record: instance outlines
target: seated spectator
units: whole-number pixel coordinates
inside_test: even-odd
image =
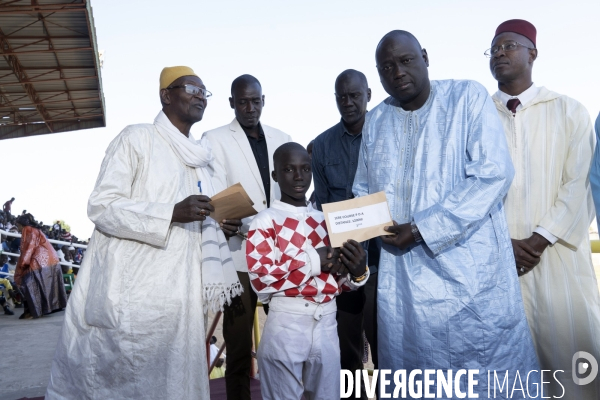
[[[2,307],[5,315],[14,315],[14,312],[10,308],[9,304],[12,297],[11,295],[14,291],[12,286],[9,280],[4,278],[0,278],[0,307]]]
[[[10,243],[9,248],[9,252],[14,253],[20,253],[21,238],[17,237],[10,237],[7,239]],[[17,227],[12,227],[9,232],[12,233],[18,233],[18,231]]]
[[[1,248],[2,252],[10,252],[10,246],[6,235],[2,235],[0,236],[1,244]]]
[[[209,376],[209,379],[213,379],[224,378],[225,376],[225,366],[224,368],[225,359],[223,358],[219,358]]]
[[[60,240],[70,242],[71,240],[71,236],[70,232],[69,232],[64,229],[61,230]]]
[[[83,257],[83,249],[79,248],[78,247],[74,256],[74,263],[78,265],[80,265]]]
[[[70,252],[70,247],[66,245],[63,245],[61,248],[62,258],[60,261],[72,263],[73,260],[71,250]]]
[[[217,356],[219,351],[219,347],[216,345],[217,341],[217,338],[214,336],[212,336],[210,342],[210,360],[211,366],[213,363]]]
[[[3,254],[1,255],[0,256],[0,278],[8,278],[9,276],[10,271],[8,263],[8,256],[4,254]]]
[[[9,259],[8,264],[9,272],[13,275],[16,269],[16,266],[18,262],[18,257],[10,256]]]
[[[69,246],[65,245],[63,245],[59,251],[57,251],[58,257],[59,255],[59,260],[60,262],[73,263],[73,256]],[[61,264],[61,269],[63,274],[73,273],[73,272],[70,266]]]
[[[62,251],[62,247],[64,247],[57,244],[52,244],[52,246],[57,253],[58,256],[60,261],[63,261],[64,257],[64,253]]]
[[[4,255],[0,255],[0,306],[3,308],[5,315],[14,315],[14,312],[10,309],[9,304],[11,297],[12,299],[13,289],[12,282],[10,282],[9,275],[8,256]]]
[[[5,285],[4,285],[7,289],[9,296],[8,301],[14,305],[14,308],[19,308],[23,307],[22,302],[22,295],[18,288],[15,284],[14,279],[14,274],[18,260],[18,258],[14,257],[9,257],[5,255],[0,256],[0,279],[7,279],[12,287],[12,289]],[[1,257],[5,257],[9,261],[4,262],[6,261]]]
[[[64,262],[65,260],[65,254],[62,249],[64,246],[57,244],[52,244],[52,246],[56,252],[59,259],[59,262]]]
[[[225,370],[224,366],[225,356],[223,353],[217,361],[213,369],[210,373],[210,379],[214,379],[221,378],[225,376]],[[212,336],[210,342],[210,361],[211,365],[214,363],[220,349],[216,344],[218,339],[214,336]]]
[[[74,246],[69,246],[68,249],[69,253],[70,263],[75,264],[75,262],[76,250]]]

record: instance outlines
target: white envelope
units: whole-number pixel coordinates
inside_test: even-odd
[[[325,204],[322,205],[329,236],[332,247],[341,247],[345,241],[351,239],[361,242],[379,236],[391,234],[383,229],[386,226],[392,226],[393,224],[386,197],[384,191],[377,193],[344,201]]]

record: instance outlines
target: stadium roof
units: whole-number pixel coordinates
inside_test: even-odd
[[[0,0],[0,140],[106,126],[105,119],[105,109],[100,70],[100,63],[90,0]]]

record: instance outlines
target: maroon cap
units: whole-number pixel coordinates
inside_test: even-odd
[[[537,31],[533,24],[525,20],[517,19],[513,19],[504,22],[500,24],[496,30],[494,38],[500,34],[506,32],[513,32],[524,36],[532,42],[535,47],[536,45],[536,35]]]

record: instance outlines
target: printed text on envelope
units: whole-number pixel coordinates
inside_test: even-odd
[[[389,216],[388,205],[384,202],[353,209],[352,209],[329,213],[329,222],[333,232],[331,233],[341,233],[353,230],[366,228],[379,225],[389,221]]]

